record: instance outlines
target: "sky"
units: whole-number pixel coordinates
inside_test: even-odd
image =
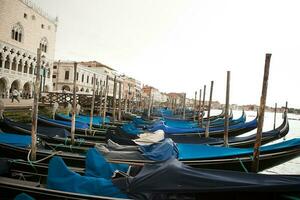
[[[225,104],[226,71],[231,71],[230,103],[243,105],[248,104],[259,104],[260,100],[265,59],[265,53],[272,53],[268,87],[267,105],[272,106],[277,102],[279,106],[284,106],[287,100],[290,107],[300,108],[300,95],[297,89],[300,82],[300,22],[300,1],[294,0],[281,1],[277,0],[254,0],[248,1],[230,0],[71,0],[33,0],[52,16],[58,16],[59,20],[56,38],[55,59],[68,60],[96,60],[117,70],[139,80],[144,84],[151,85],[163,92],[186,92],[188,97],[194,97],[194,91],[201,89],[205,83],[210,88],[210,81],[214,80],[213,99]]]

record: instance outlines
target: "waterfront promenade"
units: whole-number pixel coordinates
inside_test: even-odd
[[[10,109],[27,108],[31,108],[33,103],[33,99],[19,99],[20,101],[20,103],[15,100],[13,101],[15,102],[11,102],[11,99],[1,99],[0,98],[1,102],[2,100],[5,106],[5,109]]]

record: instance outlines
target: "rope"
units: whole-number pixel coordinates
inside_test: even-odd
[[[237,158],[241,165],[243,169],[247,174],[248,172],[248,170],[247,169],[240,158]]]
[[[39,163],[50,158],[54,156],[62,153],[62,151],[58,151],[54,152],[48,156],[39,160],[33,161],[30,160],[31,149],[30,149],[27,156],[27,161],[31,164]]]

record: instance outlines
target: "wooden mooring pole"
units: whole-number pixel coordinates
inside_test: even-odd
[[[274,113],[274,117],[273,130],[276,128],[276,121],[277,107],[277,103],[275,103]]]
[[[197,101],[197,91],[195,91],[195,95],[194,104],[193,117],[193,121],[197,120],[196,119],[196,115]]]
[[[202,89],[200,89],[199,92],[199,102],[198,117],[198,125],[200,126],[201,122],[201,118],[202,112],[201,114],[202,109],[201,108],[202,94]]]
[[[151,113],[151,99],[152,95],[151,97],[152,89],[150,88],[149,98],[148,111],[148,119],[150,119]]]
[[[38,107],[38,103],[40,92],[40,77],[41,59],[41,50],[39,47],[37,50],[37,63],[36,68],[37,66],[36,80],[34,86],[34,95],[32,111],[32,120],[31,139],[31,160],[34,161],[36,160],[36,151],[37,149],[36,145],[37,137],[37,125]]]
[[[203,115],[201,115],[201,127],[203,127],[204,120],[203,120],[205,113],[205,101],[206,89],[206,85],[204,85],[203,94],[202,108],[201,112],[203,112]]]
[[[76,97],[76,88],[77,72],[77,62],[75,62],[74,65],[74,72],[73,89],[73,100],[72,105],[73,103],[72,108],[73,106],[72,110],[71,127],[71,144],[74,145],[75,139],[75,127],[76,111],[77,110],[76,103],[77,103],[76,100],[77,100]]]
[[[92,131],[93,119],[94,112],[95,96],[95,87],[96,79],[96,75],[94,72],[93,81],[93,93],[91,105],[90,118],[90,122],[89,126],[90,132]]]
[[[109,90],[109,82],[108,84],[109,80],[109,76],[107,74],[106,78],[105,93],[104,102],[103,109],[102,124],[104,127],[105,123],[106,114],[107,104],[107,98]]]
[[[259,160],[261,141],[261,137],[263,127],[264,117],[265,108],[267,93],[268,84],[269,72],[271,56],[271,54],[266,54],[265,61],[264,73],[263,80],[262,91],[260,101],[260,106],[258,120],[258,124],[256,137],[256,141],[254,146],[253,159],[252,168],[252,172],[258,172],[259,168]]]
[[[207,138],[209,137],[209,133],[210,119],[209,120],[210,116],[211,105],[212,99],[213,89],[214,81],[211,81],[210,96],[208,108],[207,122],[206,122],[205,137]]]
[[[119,87],[118,102],[118,121],[121,121],[121,117],[122,103],[122,84],[120,80],[119,83]]]
[[[229,119],[229,115],[228,117],[229,111],[229,106],[230,90],[230,71],[227,71],[227,76],[226,93],[226,98],[225,109],[225,113],[224,130],[224,146],[227,147],[228,147],[228,133]]]
[[[100,80],[100,85],[99,100],[99,116],[101,120],[102,117],[102,103],[103,97],[102,99],[103,91],[102,80]],[[102,122],[100,121],[100,125]]]
[[[186,93],[184,93],[183,100],[183,117],[181,118],[185,119],[186,111]]]
[[[117,79],[115,75],[114,79],[113,92],[113,114],[112,112],[113,118],[113,124],[115,123],[116,119],[116,99],[117,85]]]

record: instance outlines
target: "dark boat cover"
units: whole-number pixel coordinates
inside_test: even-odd
[[[76,193],[85,194],[104,196],[120,198],[127,198],[126,194],[124,194],[114,185],[110,179],[83,176],[68,169],[61,157],[53,157],[50,161],[49,165],[47,181],[47,188],[57,190]]]
[[[61,137],[66,137],[70,135],[70,132],[63,128],[54,127],[44,126],[38,125],[37,129],[37,133],[38,135],[42,135],[50,137],[56,137],[54,136]],[[5,118],[2,123],[7,126],[12,127],[20,128],[29,131],[27,132],[31,132],[32,125],[13,121],[7,118]]]
[[[157,196],[164,199],[160,194],[173,193],[197,193],[233,191],[260,191],[264,192],[277,190],[282,191],[297,191],[300,186],[300,175],[268,175],[219,170],[203,169],[197,169],[186,165],[175,159],[171,159],[164,162],[152,164],[146,164],[138,174],[134,177],[124,177],[113,180],[113,183],[118,186],[121,190],[126,191],[129,196],[138,199],[142,199],[146,197],[149,199],[157,199]]]

